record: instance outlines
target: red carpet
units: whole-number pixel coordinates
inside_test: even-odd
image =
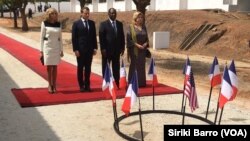
[[[64,61],[62,61],[58,66],[58,77],[57,81],[58,93],[56,94],[50,94],[47,92],[47,88],[32,88],[16,89],[12,89],[12,91],[20,105],[23,107],[41,106],[45,105],[64,104],[69,103],[84,102],[102,100],[107,99],[101,90],[102,80],[101,76],[97,75],[93,73],[91,75],[91,87],[93,91],[92,93],[87,92],[83,93],[79,93],[78,83],[76,77],[76,66],[73,65]],[[17,41],[5,36],[5,35],[0,34],[0,47],[4,49],[30,68],[35,72],[40,75],[46,80],[46,71],[45,67],[41,65],[39,58],[39,51],[35,49]],[[181,90],[168,86],[161,84],[155,88],[155,95],[172,94],[178,94],[182,92]],[[140,96],[145,96],[152,95],[152,87],[148,84],[146,88],[140,88],[139,91]],[[117,98],[123,98],[126,92],[119,89]]]

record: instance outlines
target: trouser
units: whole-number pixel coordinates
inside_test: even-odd
[[[80,57],[77,57],[77,75],[78,83],[80,88],[83,87],[90,87],[90,81],[91,67],[93,55],[89,53],[84,53],[86,54],[80,53]],[[83,74],[84,72],[84,76],[83,78]]]

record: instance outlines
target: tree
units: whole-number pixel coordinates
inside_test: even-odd
[[[0,7],[1,17],[4,17],[3,13],[4,15],[4,11],[3,6],[4,6],[2,0],[0,0]]]
[[[19,9],[21,14],[22,20],[22,31],[28,31],[29,30],[26,16],[25,11],[26,7],[29,1],[30,2],[34,3],[34,0],[13,0],[16,1],[17,5],[17,6]]]
[[[139,11],[143,13],[145,16],[146,10],[146,8],[149,4],[150,6],[150,0],[133,0],[133,1],[136,6],[137,11]]]
[[[60,13],[60,2],[62,2],[62,0],[57,0],[58,6],[58,13]]]
[[[34,3],[36,1],[34,0],[1,0],[3,3],[4,4],[13,12],[14,16],[14,28],[17,28],[18,27],[17,22],[17,10],[19,10],[21,14],[22,20],[22,30],[24,31],[28,31],[28,25],[26,16],[25,11],[26,7],[29,1],[30,2]]]
[[[56,2],[57,2],[58,6],[58,11],[60,14],[60,3],[63,1],[70,1],[68,0],[51,0],[49,1]],[[45,0],[45,2],[48,2],[48,0]]]
[[[92,0],[77,0],[80,2],[80,6],[81,8],[85,6],[86,3],[92,3]]]
[[[9,10],[13,12],[14,16],[13,21],[14,19],[14,28],[18,28],[17,19],[17,15],[16,11],[18,8],[17,4],[17,0],[1,0],[1,3],[6,6]]]

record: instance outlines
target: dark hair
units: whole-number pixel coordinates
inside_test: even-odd
[[[90,11],[88,7],[83,7],[81,8],[81,12],[82,14],[84,10]]]
[[[108,12],[109,14],[111,10],[114,10],[116,13],[116,9],[114,8],[109,8]]]

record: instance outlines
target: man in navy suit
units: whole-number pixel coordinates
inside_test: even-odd
[[[122,56],[124,52],[125,46],[125,40],[123,26],[122,22],[116,20],[117,13],[116,10],[117,9],[111,8],[108,11],[108,15],[109,17],[110,18],[105,21],[101,22],[99,29],[99,38],[101,50],[102,58],[102,73],[104,78],[105,70],[105,69],[107,62],[112,62],[112,69],[114,78],[117,86],[119,87],[120,69],[120,55]]]
[[[97,44],[96,33],[95,22],[91,20],[89,20],[89,8],[84,6],[81,10],[81,18],[73,23],[72,28],[72,40],[73,50],[77,59],[77,74],[78,82],[80,89],[81,92],[86,91],[90,92],[91,91],[90,86],[90,81],[91,67],[93,56],[94,55],[96,54],[97,50]],[[83,75],[83,70],[84,72],[84,78]]]

